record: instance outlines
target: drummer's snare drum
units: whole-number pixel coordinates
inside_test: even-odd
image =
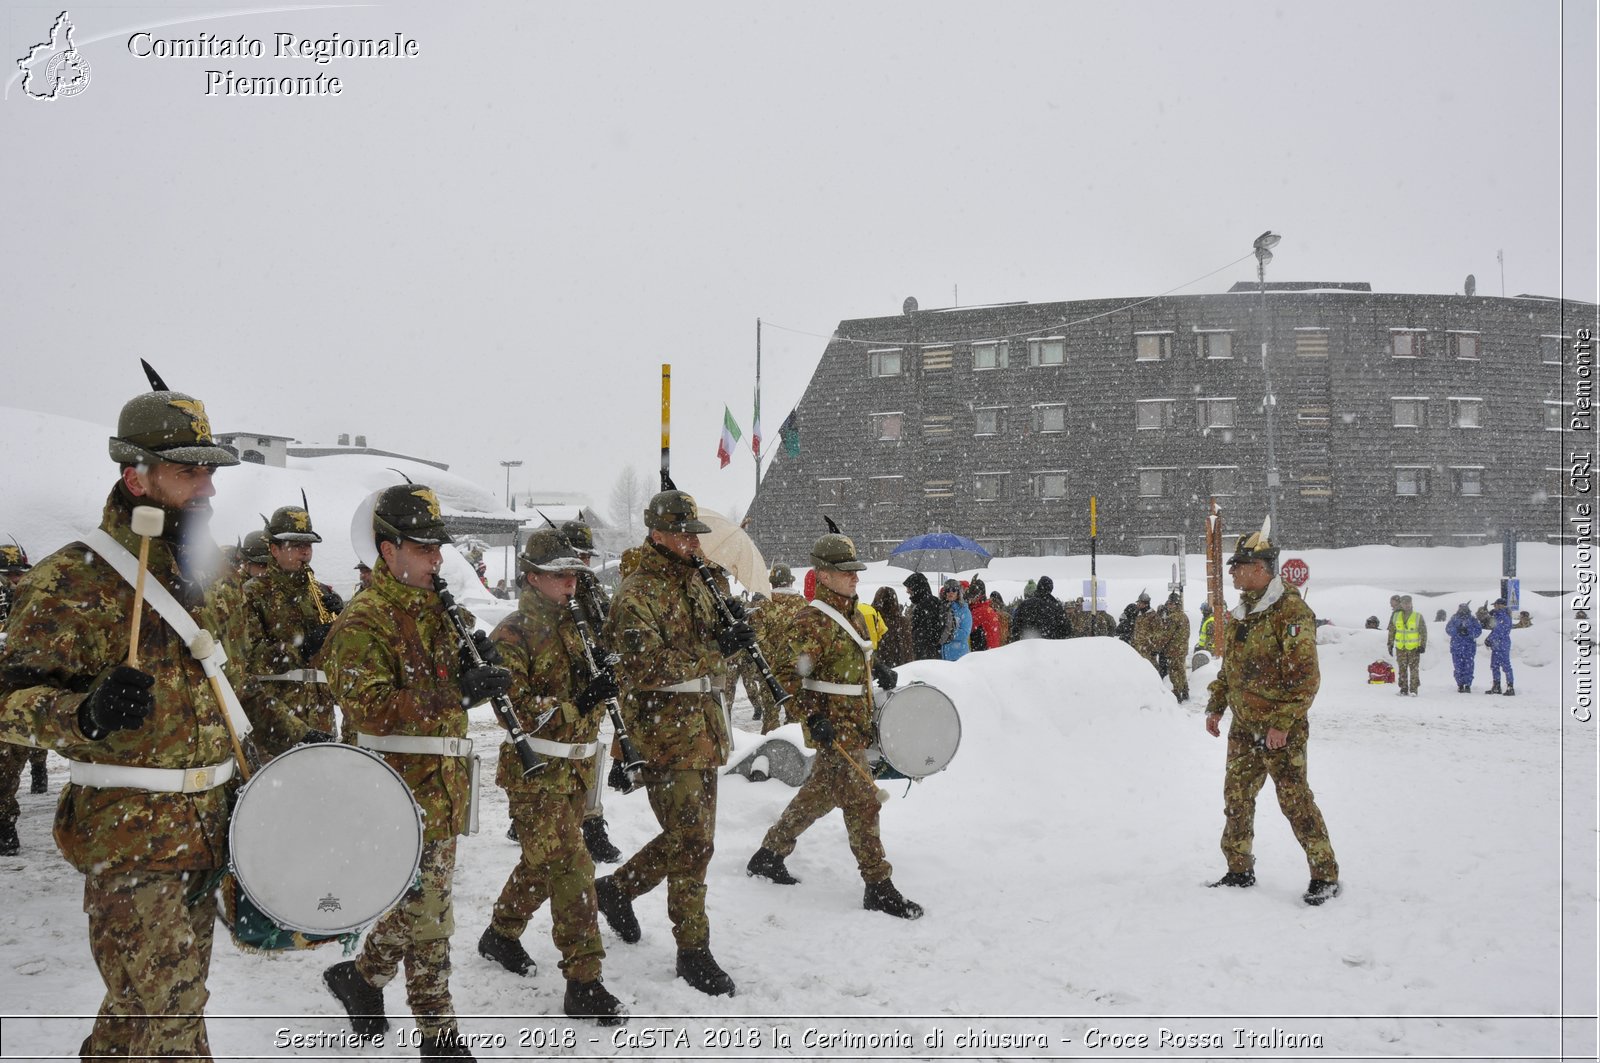
[[[885,695],[876,705],[874,716],[876,748],[882,760],[877,773],[884,777],[902,777],[918,780],[944,770],[954,757],[960,744],[961,730],[960,718],[953,701],[937,688],[918,681],[901,686]]]
[[[324,743],[296,746],[260,768],[240,791],[230,825],[231,872],[243,897],[273,924],[304,935],[339,936],[367,926],[400,900],[416,882],[423,843],[422,815],[405,780],[379,756],[348,745]],[[289,947],[315,942],[291,942]]]

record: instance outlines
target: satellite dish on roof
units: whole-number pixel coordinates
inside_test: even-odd
[[[907,297],[904,301],[902,306],[903,314],[910,315],[918,310],[918,303],[915,297]]]
[[[1469,274],[1466,278],[1464,284],[1464,292],[1467,297],[1471,297],[1475,295],[1476,286],[1475,275]]]

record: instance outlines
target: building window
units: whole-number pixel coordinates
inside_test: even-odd
[[[1198,352],[1201,357],[1208,359],[1229,359],[1233,357],[1231,345],[1232,332],[1199,332],[1197,336]]]
[[[902,497],[902,487],[904,479],[902,476],[882,476],[871,478],[872,502],[879,505],[898,504]]]
[[[1199,424],[1202,429],[1220,429],[1233,428],[1235,423],[1236,399],[1228,398],[1198,399]]]
[[[1140,430],[1156,430],[1172,428],[1176,420],[1176,400],[1167,399],[1135,400],[1136,428]]]
[[[1451,427],[1462,428],[1482,428],[1481,414],[1482,410],[1482,400],[1478,398],[1451,398],[1450,403],[1450,421]]]
[[[1421,358],[1423,351],[1425,332],[1418,330],[1392,330],[1390,334],[1391,338],[1391,355],[1395,358]]]
[[[1058,366],[1064,364],[1064,337],[1048,337],[1028,341],[1029,359],[1029,366]]]
[[[256,441],[258,446],[271,447],[273,442],[270,438],[258,437]]]
[[[1178,555],[1179,538],[1175,536],[1142,536],[1138,538],[1137,548],[1138,554],[1142,556],[1161,555]]]
[[[1201,470],[1206,477],[1208,488],[1208,497],[1221,497],[1233,495],[1237,493],[1239,471],[1237,467],[1206,467]]]
[[[894,538],[892,539],[875,539],[870,541],[870,551],[869,558],[873,560],[882,560],[888,558],[892,550],[902,542],[903,538]]]
[[[1066,556],[1069,551],[1068,540],[1064,537],[1055,537],[1053,538],[1038,538],[1033,541],[1035,556]]]
[[[976,542],[989,553],[992,558],[1007,557],[1011,555],[1011,540],[1007,538],[976,538]]]
[[[1136,361],[1145,362],[1163,361],[1169,359],[1171,352],[1172,334],[1167,332],[1161,333],[1140,333],[1135,335],[1135,351]]]
[[[1009,345],[1005,340],[991,343],[974,344],[972,348],[974,370],[987,370],[1008,368]]]
[[[1540,335],[1541,362],[1545,365],[1563,365],[1564,352],[1568,337],[1560,335]]]
[[[1066,408],[1064,404],[1050,404],[1033,406],[1033,430],[1038,433],[1045,434],[1061,433],[1065,431]]]
[[[1421,497],[1427,495],[1428,481],[1428,469],[1424,467],[1397,467],[1395,471],[1395,494],[1399,497]]]
[[[1464,497],[1481,497],[1484,493],[1484,470],[1480,467],[1460,467],[1451,469],[1455,494]]]
[[[1544,429],[1551,431],[1561,431],[1566,430],[1569,410],[1573,403],[1568,402],[1547,401],[1543,405],[1544,413]]]
[[[1393,426],[1399,428],[1420,428],[1426,425],[1426,397],[1396,397],[1392,400],[1393,418]]]
[[[849,478],[818,479],[818,506],[838,506],[844,503],[846,486]]]
[[[1433,546],[1433,535],[1414,533],[1410,534],[1396,534],[1395,543],[1396,547],[1413,548],[1427,548]]]
[[[1006,486],[1007,474],[1002,472],[981,472],[974,475],[974,498],[979,501],[1002,501],[1006,499]]]
[[[874,377],[890,377],[902,375],[902,349],[886,349],[869,352],[870,375]]]
[[[1452,333],[1450,337],[1454,351],[1454,356],[1460,360],[1479,360],[1480,338],[1479,333]]]
[[[924,439],[935,439],[953,434],[955,416],[950,414],[937,415],[933,414],[925,414],[922,426],[922,434]]]
[[[1569,470],[1563,467],[1544,467],[1543,472],[1544,488],[1535,495],[1534,502],[1540,502],[1554,500],[1558,501],[1563,498],[1571,485]]]
[[[999,407],[976,408],[974,412],[975,422],[975,436],[990,436],[1002,434],[1004,427],[1004,407]]]
[[[1138,470],[1140,498],[1157,498],[1168,497],[1171,493],[1173,469],[1144,468]]]
[[[881,441],[899,441],[902,435],[903,417],[902,412],[884,412],[870,414],[870,425],[869,438]]]
[[[1059,500],[1066,498],[1067,488],[1067,474],[1065,470],[1040,471],[1034,475],[1034,497],[1041,500]]]

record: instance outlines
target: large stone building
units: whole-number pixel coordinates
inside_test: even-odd
[[[1262,347],[1264,322],[1276,408],[1274,446],[1282,484],[1278,505],[1280,538],[1300,548],[1365,544],[1466,545],[1495,541],[1509,528],[1525,541],[1559,538],[1570,398],[1562,386],[1576,329],[1595,325],[1595,305],[1547,298],[1374,293],[1366,283],[1276,283],[1215,294],[918,310],[912,299],[900,315],[841,321],[797,409],[802,447],[798,458],[779,452],[752,505],[749,530],[769,558],[801,561],[828,514],[874,559],[910,535],[941,529],[975,538],[997,556],[1087,553],[1090,496],[1098,498],[1099,549],[1123,554],[1200,551],[1208,499],[1216,497],[1230,533],[1257,528],[1268,508],[1268,425]]]

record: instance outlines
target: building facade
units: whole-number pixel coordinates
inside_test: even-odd
[[[1272,438],[1280,482],[1277,539],[1300,549],[1360,545],[1477,545],[1513,529],[1523,541],[1561,537],[1565,450],[1571,410],[1562,375],[1573,367],[1573,334],[1596,321],[1594,304],[1545,298],[1374,293],[1366,283],[1278,283],[1217,294],[917,310],[912,299],[897,316],[841,321],[797,408],[800,454],[778,453],[751,507],[749,530],[768,558],[800,562],[829,515],[874,559],[911,535],[942,529],[975,538],[997,556],[1088,553],[1090,496],[1097,500],[1099,550],[1123,554],[1200,552],[1209,499],[1216,498],[1230,535],[1259,527],[1268,509],[1268,375],[1276,402]]]

